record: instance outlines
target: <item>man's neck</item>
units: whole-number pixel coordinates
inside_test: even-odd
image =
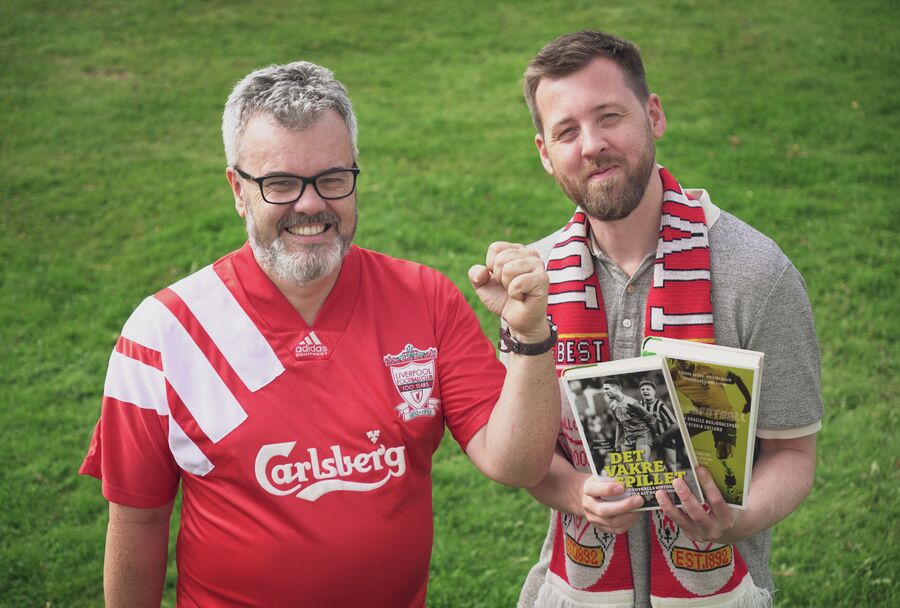
[[[308,283],[300,284],[288,281],[283,278],[269,275],[274,284],[305,321],[308,326],[312,327],[318,314],[337,281],[340,271],[340,267],[333,272],[326,276]]]
[[[631,277],[636,272],[647,255],[657,250],[662,200],[662,184],[658,171],[654,170],[640,203],[630,215],[620,220],[606,222],[589,218],[590,228],[595,241],[600,248],[627,276]]]

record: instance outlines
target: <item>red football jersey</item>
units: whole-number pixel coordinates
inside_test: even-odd
[[[446,423],[462,448],[487,421],[501,390],[504,371],[468,304],[450,281],[432,269],[355,247],[346,256],[337,283],[310,328],[257,265],[248,245],[144,301],[127,322],[110,359],[101,416],[81,472],[102,479],[103,495],[110,501],[134,507],[154,508],[174,500],[180,479],[184,496],[177,548],[178,606],[424,606],[432,542],[431,465]]]

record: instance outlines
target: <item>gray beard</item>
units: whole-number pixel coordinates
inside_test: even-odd
[[[250,245],[256,259],[260,266],[270,277],[279,279],[285,282],[300,285],[308,284],[324,277],[339,269],[343,259],[350,249],[355,231],[355,221],[353,233],[347,236],[340,234],[340,223],[335,215],[330,218],[333,228],[339,236],[339,240],[335,243],[314,246],[302,251],[287,251],[283,241],[279,237],[268,243],[261,242],[253,216],[252,207],[248,205],[245,220]],[[289,225],[295,222],[296,215],[285,217],[278,225],[279,230],[283,223]]]

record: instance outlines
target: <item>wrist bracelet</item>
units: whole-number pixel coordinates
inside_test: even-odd
[[[498,345],[500,351],[523,355],[532,356],[540,355],[549,351],[555,346],[558,336],[557,328],[548,318],[548,323],[550,330],[550,336],[545,340],[539,343],[523,343],[513,338],[508,327],[501,327],[500,334],[500,339]]]

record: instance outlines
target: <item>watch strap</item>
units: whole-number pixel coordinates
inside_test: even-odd
[[[545,340],[539,343],[524,343],[513,338],[508,327],[504,326],[500,328],[500,339],[498,345],[499,351],[529,356],[534,356],[541,355],[549,351],[555,346],[558,336],[557,328],[548,318],[548,323],[550,330],[550,336]]]

